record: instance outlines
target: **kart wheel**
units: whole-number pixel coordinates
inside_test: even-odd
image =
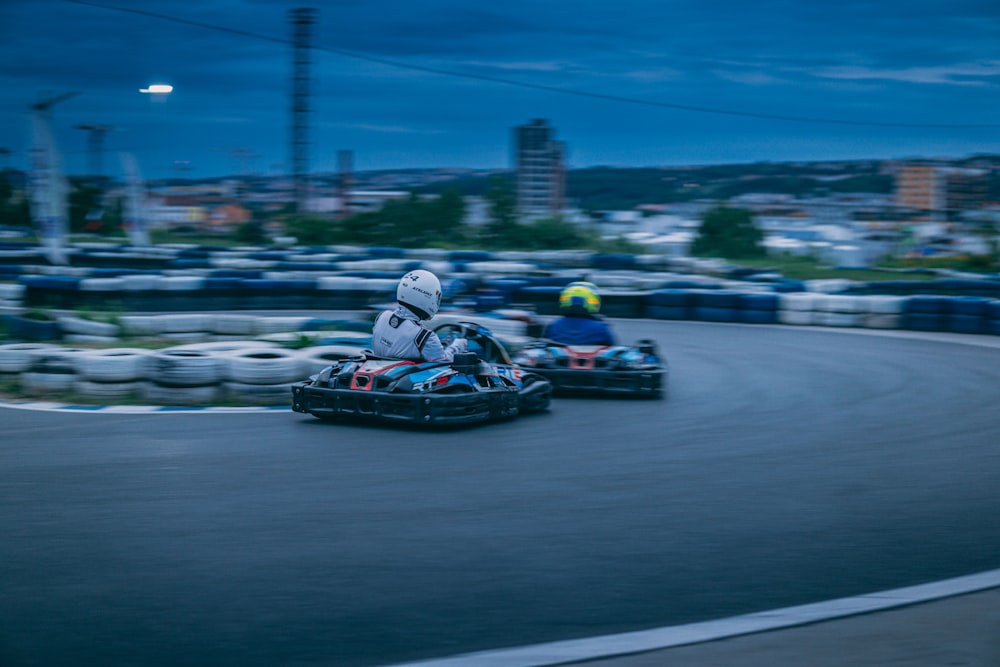
[[[649,339],[639,339],[635,345],[635,346],[641,353],[649,355],[657,355],[658,350],[656,341]]]
[[[521,400],[522,411],[526,413],[531,412],[541,412],[549,409],[551,397],[552,388],[549,382],[538,375],[532,374],[528,374],[522,379]],[[543,384],[548,386],[540,386]]]

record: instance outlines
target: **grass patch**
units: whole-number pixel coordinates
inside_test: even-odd
[[[750,267],[755,267],[779,273],[786,278],[794,280],[841,279],[869,282],[889,280],[899,280],[901,276],[900,269],[915,269],[924,267],[891,267],[887,266],[870,268],[837,268],[824,265],[813,258],[805,257],[784,256],[755,259],[732,260],[733,264]],[[904,274],[907,280],[932,280],[937,277],[932,271],[925,272],[908,272]]]

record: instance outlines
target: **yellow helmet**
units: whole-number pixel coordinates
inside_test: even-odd
[[[597,287],[593,283],[582,281],[570,283],[561,293],[559,303],[562,310],[577,309],[582,309],[591,314],[595,315],[599,313],[601,305],[601,299],[597,292]]]

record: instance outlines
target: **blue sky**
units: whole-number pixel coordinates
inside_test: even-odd
[[[310,171],[334,171],[338,149],[354,150],[356,169],[447,167],[509,168],[511,128],[535,118],[548,118],[568,147],[569,167],[687,165],[752,162],[951,157],[1000,152],[1000,7],[995,0],[827,2],[680,0],[506,0],[502,3],[479,0],[338,0],[320,3],[313,31]],[[50,121],[70,175],[89,171],[86,124],[110,126],[102,164],[106,175],[119,175],[118,151],[133,152],[145,178],[215,176],[247,169],[266,174],[289,171],[291,40],[288,11],[309,3],[274,0],[0,0],[0,148],[8,150],[0,166],[27,167],[30,141],[28,106],[47,96],[79,92],[53,108]],[[173,94],[158,100],[137,91],[160,81],[175,86]],[[242,163],[232,156],[233,147],[257,157]]]

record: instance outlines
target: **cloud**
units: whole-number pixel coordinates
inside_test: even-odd
[[[656,82],[680,80],[683,75],[678,70],[670,68],[658,68],[654,69],[642,69],[623,72],[623,76],[629,79],[645,83]]]
[[[556,72],[565,69],[565,65],[555,61],[495,61],[470,60],[466,61],[460,61],[453,63],[455,65],[516,71]]]
[[[996,84],[991,79],[1000,76],[1000,61],[986,61],[988,62],[924,67],[888,68],[872,68],[861,66],[846,66],[822,68],[813,72],[817,77],[844,80],[881,80],[923,84],[934,84],[968,86],[982,86]]]
[[[742,72],[727,70],[713,70],[713,74],[722,79],[731,82],[755,86],[785,83],[785,81],[768,73],[760,71],[742,71]]]
[[[357,123],[355,124],[342,124],[339,126],[347,128],[382,134],[419,134],[423,135],[434,134],[441,134],[442,130],[422,130],[409,127],[385,125],[381,125],[366,123]]]

